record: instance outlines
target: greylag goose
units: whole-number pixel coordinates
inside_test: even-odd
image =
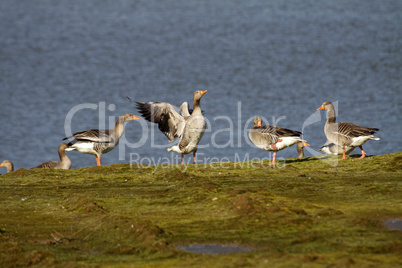
[[[0,165],[0,167],[6,167],[7,171],[7,172],[11,172],[14,171],[14,167],[12,162],[9,160],[4,160]]]
[[[325,102],[316,110],[325,110],[327,113],[327,120],[324,129],[325,134],[328,140],[329,141],[341,147],[343,156],[342,160],[346,159],[346,147],[360,147],[362,155],[360,158],[364,158],[366,154],[363,149],[362,145],[367,141],[371,139],[374,140],[379,140],[381,139],[372,135],[380,129],[376,128],[370,128],[357,125],[352,123],[346,122],[335,123],[336,119],[335,110],[333,104],[330,102]]]
[[[128,121],[139,120],[139,118],[129,113],[127,113],[119,117],[114,128],[105,130],[101,129],[95,129],[74,133],[72,136],[64,138],[63,140],[74,138],[73,140],[68,143],[69,148],[65,149],[68,151],[76,150],[82,153],[91,154],[96,156],[97,166],[101,166],[101,155],[109,152],[115,148],[118,144],[120,139],[124,132],[124,123]]]
[[[299,141],[297,144],[297,148],[298,156],[299,158],[303,158],[304,157],[304,153],[303,148],[311,145],[304,141]]]
[[[202,114],[202,111],[200,107],[200,100],[207,90],[203,91],[196,91],[193,95],[193,112],[189,111],[188,106],[186,102],[181,105],[180,110],[181,114],[178,113],[171,104],[160,102],[150,102],[146,103],[142,102],[137,102],[137,108],[144,118],[150,122],[157,123],[160,131],[168,137],[169,143],[174,141],[178,136],[180,139],[179,144],[168,148],[168,151],[174,151],[181,154],[181,164],[184,165],[183,159],[185,154],[193,153],[194,165],[196,162],[196,158],[197,146],[205,131],[206,125],[205,119]]]
[[[69,147],[68,144],[64,143],[61,143],[58,148],[58,152],[61,162],[55,161],[48,161],[41,164],[36,167],[37,168],[60,169],[70,169],[71,167],[71,162],[67,155],[66,156],[65,150]]]
[[[250,130],[249,135],[250,140],[259,148],[268,151],[273,151],[273,157],[271,165],[275,165],[276,152],[293,145],[298,142],[302,142],[307,143],[299,137],[303,134],[300,132],[274,126],[266,125],[262,126],[262,119],[260,116],[256,116],[254,120],[254,127]]]
[[[339,155],[343,154],[343,152],[342,147],[331,142],[328,142],[322,146],[322,147],[318,150],[327,154]],[[348,155],[355,149],[355,147],[347,146],[345,148],[345,154]]]

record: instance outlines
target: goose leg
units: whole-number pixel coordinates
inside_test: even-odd
[[[197,153],[193,152],[193,156],[194,160],[193,164],[196,164],[196,154]]]
[[[273,155],[273,159],[271,164],[270,165],[274,166],[275,164],[276,152],[274,152]]]
[[[101,156],[97,157],[96,158],[97,166],[101,166],[100,157]]]
[[[184,161],[183,160],[184,156],[185,155],[181,154],[181,165],[184,165]]]
[[[364,151],[362,146],[359,146],[359,147],[361,150],[362,156],[359,158],[361,159],[365,158],[366,153]]]
[[[344,147],[343,149],[343,156],[341,160],[346,160],[346,151]]]

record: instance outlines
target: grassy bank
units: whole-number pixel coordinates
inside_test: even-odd
[[[396,267],[402,265],[402,231],[386,228],[383,220],[397,218],[402,219],[402,152],[359,159],[350,158],[346,161],[336,162],[336,157],[293,159],[282,160],[278,168],[268,168],[268,162],[241,162],[217,163],[209,165],[187,165],[185,170],[179,165],[137,167],[124,164],[68,170],[18,170],[0,177],[0,267],[8,267],[26,265],[73,267],[77,265],[102,265],[159,267],[180,266],[249,266],[256,267],[273,266],[298,267],[303,263],[315,267],[331,265],[335,267],[361,266],[374,267]],[[249,252],[215,255],[194,253],[178,250],[176,246],[194,243],[238,244],[253,251]]]

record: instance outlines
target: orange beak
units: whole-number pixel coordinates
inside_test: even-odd
[[[304,144],[305,147],[310,146],[310,143],[309,145],[306,141]]]
[[[203,91],[200,91],[200,92],[202,96],[206,93],[207,93],[207,90]]]
[[[261,122],[258,122],[258,127],[261,127],[262,126]]]
[[[0,164],[0,166],[4,166],[4,162]]]
[[[316,110],[324,110],[325,109],[323,105],[321,106]]]
[[[141,119],[135,116],[133,116],[133,120],[138,120]]]

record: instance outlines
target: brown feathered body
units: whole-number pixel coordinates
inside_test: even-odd
[[[61,143],[59,146],[58,151],[59,157],[61,161],[48,161],[41,164],[36,167],[37,168],[57,169],[70,169],[72,164],[70,160],[66,154],[65,151],[69,146],[65,143]]]

